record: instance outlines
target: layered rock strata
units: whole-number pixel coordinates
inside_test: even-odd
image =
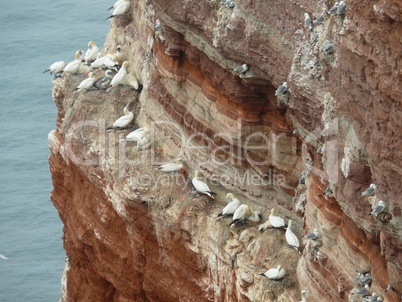
[[[109,93],[99,91],[72,92],[84,76],[70,74],[54,80],[53,97],[58,108],[57,128],[49,134],[50,160],[54,189],[51,196],[64,224],[63,241],[69,260],[63,279],[63,301],[300,301],[300,291],[307,288],[309,301],[359,301],[355,279],[357,272],[370,272],[372,276],[371,291],[383,296],[385,301],[397,301],[402,292],[402,276],[401,161],[402,106],[401,71],[401,8],[397,1],[347,3],[346,15],[342,16],[325,14],[333,3],[321,1],[269,3],[265,1],[236,1],[234,7],[219,1],[131,1],[130,15],[113,19],[104,49],[111,52],[120,44],[126,60],[130,61],[129,73],[143,85],[141,93],[128,86],[118,86]],[[230,219],[214,219],[226,203],[225,194],[231,191],[243,202],[262,213],[264,223],[274,205],[281,216],[294,221],[293,230],[300,240],[315,228],[319,230],[320,240],[303,242],[303,255],[287,246],[283,230],[269,228],[261,234],[257,222],[229,227]],[[151,148],[138,151],[135,144],[120,139],[135,128],[147,125],[151,128]],[[216,195],[215,199],[195,195],[190,184],[194,169],[200,170]],[[136,118],[128,130],[105,131],[120,114],[128,102]],[[153,165],[172,161],[176,156],[187,159],[184,172],[168,174],[157,171]],[[279,264],[285,268],[286,274],[282,281],[271,281],[258,274]],[[304,11],[317,18],[324,11],[324,24],[314,24],[312,32],[303,26]],[[386,212],[376,217],[368,215],[380,199],[387,202]],[[285,98],[275,95],[275,89],[285,81],[290,85]],[[374,196],[360,196],[370,183],[378,185]],[[234,66],[248,64],[248,71],[240,75],[233,71]],[[155,30],[153,25],[158,18],[163,28]],[[298,182],[303,171],[307,174],[304,184]],[[334,52],[323,51],[330,41]],[[388,284],[392,284],[393,290],[384,292]]]

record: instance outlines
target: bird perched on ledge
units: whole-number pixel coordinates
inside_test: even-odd
[[[129,104],[127,104],[124,108],[123,113],[124,111],[124,115],[118,118],[113,124],[114,125],[109,126],[106,130],[117,129],[122,129],[129,125],[133,119],[134,115],[133,112],[129,111],[128,108]]]
[[[110,86],[107,90],[106,92],[108,92],[114,87],[120,84],[125,84],[126,79],[127,75],[127,69],[130,64],[128,61],[124,61],[122,65],[122,66],[118,72],[113,78],[111,81]]]
[[[362,195],[360,196],[373,195],[376,189],[377,188],[375,184],[371,183],[373,184],[370,184],[369,188],[368,188],[364,191],[360,194]]]
[[[283,84],[278,87],[275,92],[275,96],[282,94],[285,94],[288,88],[288,86],[287,82],[283,82]]]
[[[165,172],[176,172],[183,168],[184,162],[184,160],[180,158],[177,158],[174,163],[166,163],[157,167],[157,170]]]
[[[209,189],[208,185],[199,179],[199,171],[195,170],[195,174],[192,180],[192,184],[194,187],[199,193],[208,195],[209,197],[214,198],[213,195],[217,194],[213,192]]]
[[[232,70],[235,72],[239,74],[245,73],[248,69],[248,65],[246,64],[241,64],[243,65],[238,65]]]
[[[95,76],[93,72],[91,72],[88,74],[88,78],[84,79],[78,86],[75,90],[75,92],[80,92],[78,91],[85,90],[91,88],[96,80]]]
[[[241,204],[240,200],[237,197],[236,199],[232,193],[228,193],[226,196],[226,198],[229,202],[218,215],[217,218],[222,217],[233,215],[236,210]]]
[[[64,61],[59,61],[50,65],[50,67],[42,73],[45,73],[49,71],[52,76],[54,74],[55,78],[56,77],[60,74],[65,66],[66,65]]]
[[[293,232],[291,228],[292,226],[292,220],[289,220],[288,222],[288,226],[285,233],[285,237],[287,242],[290,246],[294,248],[295,248],[300,254],[301,252],[299,241],[297,237]]]
[[[112,14],[106,20],[106,21],[112,18],[120,16],[125,14],[128,10],[130,6],[130,0],[122,0],[124,1],[119,0],[114,4]]]
[[[264,273],[258,274],[264,276],[265,276],[269,279],[275,280],[279,280],[283,278],[284,277],[286,272],[285,269],[282,268],[281,265],[279,265],[275,268],[272,268],[268,270]]]

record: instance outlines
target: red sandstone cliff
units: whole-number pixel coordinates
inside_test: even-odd
[[[131,1],[130,16],[114,20],[104,47],[111,52],[120,44],[131,66],[128,71],[144,85],[140,94],[128,86],[117,87],[110,92],[92,91],[73,94],[74,89],[82,79],[83,75],[70,75],[54,81],[53,97],[59,110],[56,130],[49,134],[51,152],[50,163],[54,186],[52,199],[64,224],[64,244],[69,260],[63,279],[63,301],[300,301],[300,290],[309,290],[308,301],[360,301],[350,294],[358,289],[354,281],[357,272],[370,271],[373,277],[371,291],[382,295],[385,301],[397,301],[402,292],[401,149],[402,102],[401,67],[402,41],[401,6],[398,1],[348,1],[345,17],[325,15],[324,25],[315,25],[312,33],[302,25],[304,11],[314,18],[333,5],[328,1],[285,1],[274,3],[263,1],[235,1],[235,8],[228,8],[219,1]],[[287,247],[283,231],[270,229],[260,235],[257,222],[229,228],[230,219],[215,220],[215,216],[224,207],[226,192],[233,192],[245,203],[262,213],[264,223],[275,204],[281,216],[295,221],[294,231],[299,238],[316,227],[322,235],[316,246],[306,244],[302,255]],[[135,113],[135,126],[152,125],[153,143],[150,149],[137,151],[135,143],[119,141],[119,133],[128,134],[131,130],[105,132],[106,128],[119,116],[127,102]],[[214,199],[194,196],[187,179],[193,176],[193,169],[201,170],[218,196]],[[178,156],[187,158],[186,173],[167,175],[155,170],[152,164],[168,162]],[[258,274],[281,263],[288,273],[282,281],[270,281]],[[387,201],[389,215],[369,216],[371,205],[379,200]],[[289,99],[279,105],[274,90],[285,80],[289,85]],[[378,188],[374,197],[359,196],[370,183],[376,183]],[[240,76],[233,72],[235,65],[248,63],[249,71]],[[326,56],[322,51],[328,39],[336,51]],[[310,171],[304,185],[297,183],[301,171]],[[155,32],[151,25],[159,18],[164,28]],[[315,152],[321,145],[326,145],[323,154]],[[389,282],[395,290],[384,293]],[[329,184],[332,194],[323,194]]]

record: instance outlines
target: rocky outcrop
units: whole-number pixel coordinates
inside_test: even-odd
[[[401,76],[400,5],[395,1],[347,3],[346,15],[342,16],[324,14],[324,24],[314,24],[312,32],[303,26],[304,12],[308,12],[313,19],[329,9],[332,3],[287,1],[272,3],[264,1],[236,1],[233,8],[227,1],[132,1],[129,15],[114,19],[104,47],[105,52],[112,52],[119,44],[123,51],[122,60],[130,61],[129,74],[143,85],[142,92],[126,85],[115,87],[110,92],[98,91],[73,92],[84,75],[66,75],[54,81],[53,97],[58,108],[57,128],[49,134],[50,162],[54,186],[52,199],[64,224],[63,242],[69,259],[63,278],[62,301],[300,301],[300,290],[308,289],[308,301],[359,301],[355,279],[357,272],[370,272],[372,276],[371,291],[382,295],[385,301],[397,301],[402,292],[402,227],[400,194],[401,190]],[[294,221],[293,229],[301,242],[304,235],[317,227],[321,238],[316,241],[303,240],[303,254],[287,246],[283,230],[268,228],[263,234],[258,231],[258,223],[249,222],[230,227],[230,219],[214,219],[226,203],[225,194],[231,191],[242,201],[261,213],[265,223],[272,207],[276,206],[280,216]],[[135,143],[120,139],[135,128],[148,125],[151,129],[151,148],[138,150]],[[194,169],[200,170],[216,195],[215,199],[195,195],[190,184]],[[127,104],[136,115],[129,129],[106,131]],[[171,161],[177,157],[186,158],[185,169],[179,173],[165,174],[155,169],[155,165]],[[279,264],[285,268],[286,274],[282,281],[272,281],[258,274]],[[380,199],[387,203],[386,212],[375,217],[368,215]],[[275,96],[275,89],[285,81],[290,85],[285,96]],[[374,196],[360,196],[370,183],[378,185]],[[249,70],[239,75],[232,69],[245,62]],[[304,184],[298,183],[301,172],[307,174]],[[158,18],[162,22],[161,30],[152,26]],[[95,73],[99,78],[104,72],[98,69]],[[333,51],[323,51],[332,43]],[[388,284],[394,289],[385,293]]]

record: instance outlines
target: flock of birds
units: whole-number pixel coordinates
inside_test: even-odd
[[[75,60],[67,64],[63,61],[55,62],[45,71],[56,77],[60,77],[67,73],[88,72],[88,78],[84,79],[76,88],[75,93],[92,88],[110,90],[118,85],[127,83],[128,68],[131,63],[122,60],[122,55],[120,47],[117,48],[116,53],[103,56],[94,42],[90,40],[86,53],[79,49],[75,54]],[[235,225],[246,220],[257,223],[263,218],[260,212],[252,210],[249,205],[243,204],[231,193],[227,193],[226,198],[227,204],[215,218],[233,217],[230,225]],[[301,253],[302,251],[298,238],[293,232],[291,219],[286,223],[284,219],[276,214],[276,208],[273,207],[266,222],[258,226],[261,234],[268,228],[285,229],[285,239],[289,246]],[[358,285],[363,287],[352,294],[364,296],[366,301],[373,302],[383,301],[383,299],[375,293],[369,294],[371,281],[370,272],[359,273],[355,281]],[[150,146],[151,142],[150,135],[150,128],[146,126],[131,132],[120,140],[137,142],[137,149],[142,150]],[[195,190],[200,194],[204,194],[212,198],[216,195],[201,178],[199,171],[195,170],[191,183]],[[134,115],[128,108],[129,104],[124,107],[124,115],[120,116],[107,130],[124,129],[132,122]],[[130,5],[130,0],[118,0],[113,6],[108,9],[113,11],[107,20],[126,14]],[[180,172],[184,167],[185,160],[178,158],[174,161],[157,166],[157,170],[164,172]],[[283,266],[279,265],[260,274],[272,280],[281,280],[287,274]],[[327,14],[345,15],[346,5],[344,1],[336,2],[333,7],[329,10]],[[308,13],[304,13],[304,26],[311,30],[314,24],[323,23],[325,18],[321,15],[312,21]],[[376,216],[385,211],[387,206],[382,199],[372,210],[371,214]],[[310,233],[306,235],[302,239],[311,240],[316,240],[321,237],[317,228]],[[249,68],[246,63],[237,66],[232,70],[239,74],[245,73]],[[276,96],[285,94],[289,87],[285,81],[275,92]],[[361,194],[362,196],[373,195],[376,189],[376,185],[372,184]],[[104,77],[96,79],[93,70],[100,68],[106,69]],[[327,44],[322,51],[326,54],[330,53],[334,50],[332,44]],[[307,302],[308,291],[304,289],[301,293],[302,302]],[[308,173],[303,171],[298,183],[304,183]],[[153,27],[156,31],[161,28],[161,24],[158,19]],[[232,8],[232,1],[221,0],[224,2]],[[4,259],[8,259],[2,255]]]
[[[216,218],[232,217],[231,226],[247,220],[257,223],[261,221],[262,217],[260,212],[251,210],[250,205],[242,204],[239,199],[235,197],[233,193],[227,193],[226,198],[227,204],[218,214]],[[290,218],[287,223],[284,219],[276,214],[276,208],[273,206],[267,221],[259,225],[259,232],[263,233],[267,228],[285,229],[285,239],[288,245],[301,253],[302,251],[298,238],[292,231],[292,221]],[[357,285],[364,286],[352,294],[364,297],[365,300],[371,302],[383,301],[383,299],[375,293],[370,294],[371,275],[368,271],[364,273],[358,273],[356,280]],[[212,192],[207,184],[201,180],[199,171],[195,170],[194,176],[191,182],[195,190],[200,194],[204,194],[213,199],[216,194]],[[179,158],[172,162],[157,166],[157,170],[165,172],[180,172],[184,167],[185,160]],[[286,270],[280,265],[269,269],[266,272],[259,274],[273,280],[280,280],[284,278],[286,274]],[[304,240],[311,240],[316,241],[322,236],[316,227],[312,232],[303,237]],[[370,187],[361,193],[362,196],[373,195],[376,188],[375,184],[371,184]],[[307,302],[308,293],[306,289],[301,292],[302,302]],[[372,211],[373,215],[377,215],[384,210],[378,206]]]
[[[82,49],[75,51],[75,59],[67,64],[63,61],[58,61],[52,64],[44,72],[48,72],[56,78],[61,77],[65,74],[85,73],[89,75],[75,88],[75,92],[78,92],[94,88],[100,90],[106,90],[107,93],[114,87],[120,85],[128,85],[133,86],[137,91],[140,87],[137,80],[132,77],[128,77],[128,68],[131,64],[127,61],[124,61],[124,55],[120,47],[118,46],[115,53],[103,55],[97,46],[94,41],[89,41],[87,50],[85,53]],[[106,20],[124,15],[128,12],[130,5],[130,0],[118,0],[113,6],[108,9],[113,11]],[[101,68],[105,70],[104,76],[98,79],[96,78],[94,70]]]

